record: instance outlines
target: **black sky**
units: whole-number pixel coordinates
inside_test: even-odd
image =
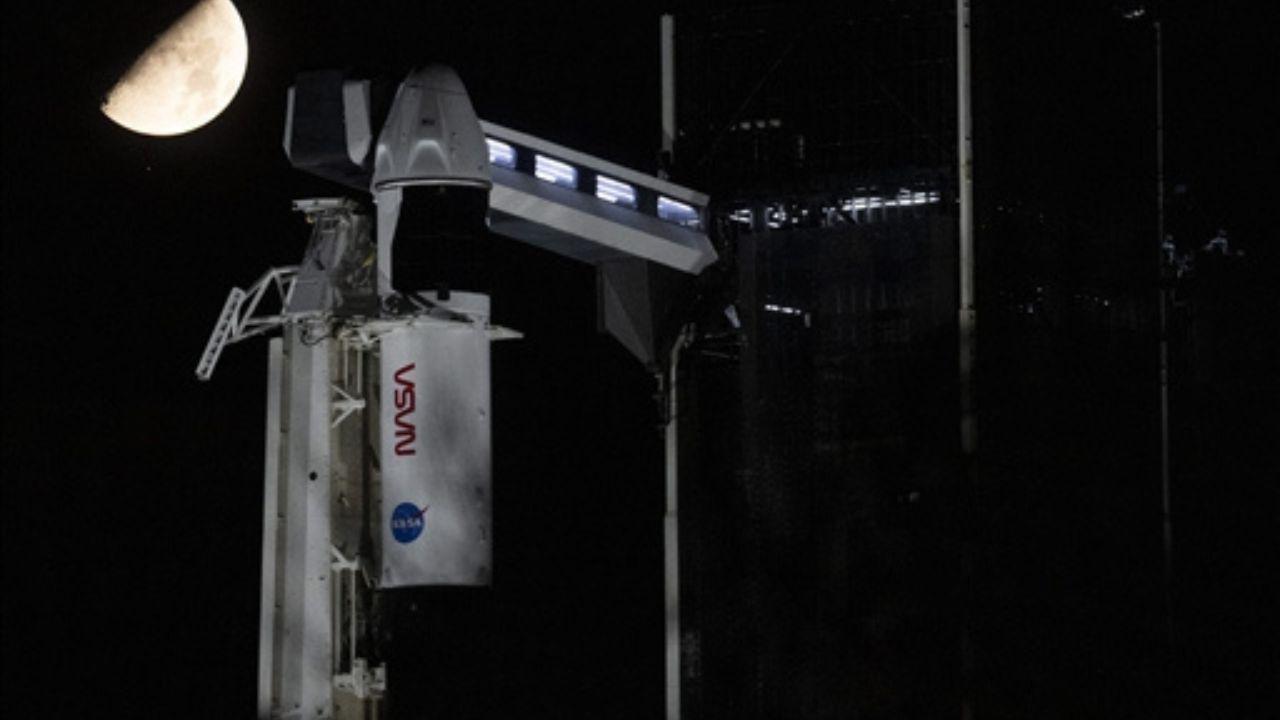
[[[255,676],[265,348],[253,343],[228,349],[211,384],[197,383],[193,368],[229,287],[249,283],[266,267],[298,262],[307,228],[288,206],[293,197],[339,192],[290,169],[281,149],[285,89],[299,69],[346,66],[399,75],[418,62],[443,61],[459,70],[480,116],[643,170],[651,170],[658,135],[657,10],[642,4],[500,3],[239,2],[251,41],[248,75],[232,107],[210,125],[186,136],[161,140],[134,135],[108,122],[97,105],[116,77],[187,3],[153,2],[32,5],[6,21],[3,32],[4,512],[4,698],[63,712],[135,710],[140,716],[246,714],[252,710]],[[499,533],[508,579],[497,629],[513,637],[506,656],[475,660],[509,682],[543,683],[529,698],[584,692],[583,708],[622,703],[616,714],[652,717],[661,710],[661,453],[649,379],[613,341],[595,336],[591,272],[512,244],[497,262],[508,287],[495,290],[495,318],[529,336],[495,355],[495,397]],[[1074,4],[1071,12],[975,2],[979,98],[978,202],[1020,202],[1073,229],[1148,198],[1152,179],[1150,33],[1120,25],[1104,3]],[[1166,8],[1167,172],[1196,231],[1226,226],[1258,262],[1277,259],[1274,229],[1277,83],[1276,23],[1245,3],[1202,3]]]

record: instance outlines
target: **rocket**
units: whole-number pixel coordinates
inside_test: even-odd
[[[259,695],[259,716],[331,717],[337,700],[370,702],[386,693],[385,668],[370,664],[371,592],[408,586],[487,586],[493,577],[490,343],[520,335],[491,323],[485,271],[488,233],[503,235],[596,267],[600,325],[651,370],[675,339],[668,323],[679,285],[717,259],[704,228],[708,197],[689,188],[478,118],[464,86],[453,69],[434,64],[411,71],[395,88],[339,71],[302,72],[287,93],[284,151],[294,167],[343,187],[344,196],[295,200],[313,230],[299,265],[268,270],[252,287],[231,290],[195,372],[208,381],[225,345],[279,330],[269,344]]]

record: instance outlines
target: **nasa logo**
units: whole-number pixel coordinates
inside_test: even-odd
[[[391,516],[390,523],[392,533],[395,540],[402,544],[407,544],[417,539],[422,533],[425,527],[425,520],[424,516],[430,505],[424,505],[420,510],[415,504],[406,502],[398,505],[394,510]]]
[[[394,403],[397,411],[395,415],[395,432],[396,442],[394,451],[397,456],[406,456],[415,455],[416,451],[413,445],[416,440],[416,428],[408,416],[416,409],[416,395],[415,384],[407,378],[408,373],[415,369],[416,363],[410,363],[398,369],[393,376],[397,387],[394,391]]]

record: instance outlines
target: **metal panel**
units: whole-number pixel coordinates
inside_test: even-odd
[[[682,656],[680,606],[679,527],[678,501],[680,449],[678,391],[680,355],[692,340],[693,334],[692,326],[685,326],[672,347],[668,372],[666,400],[665,455],[665,509],[663,521],[665,633],[665,680],[666,720],[680,720],[682,704]]]
[[[283,340],[274,337],[268,344],[268,369],[264,474],[259,659],[259,678],[257,716],[262,720],[270,717],[273,700],[274,637],[277,624],[276,592],[278,512],[279,466],[281,430],[281,390],[283,359]]]
[[[716,253],[705,235],[636,211],[606,202],[591,195],[559,187],[515,171],[495,167],[490,169],[494,184],[490,194],[491,230],[584,262],[594,263],[611,259],[638,257],[695,275],[716,259]]]
[[[491,482],[490,379],[489,339],[483,324],[437,323],[393,329],[381,338],[380,462],[382,473],[382,587],[421,585],[488,585],[492,559],[490,487]]]
[[[375,224],[376,240],[376,285],[378,295],[386,297],[394,292],[391,279],[392,257],[392,247],[403,198],[403,187],[395,186],[374,191],[373,196],[376,207],[376,220]]]
[[[283,148],[291,163],[298,168],[354,189],[367,190],[371,172],[370,163],[373,137],[370,114],[370,81],[357,79],[347,80],[345,72],[338,70],[319,70],[299,73],[287,93]]]
[[[313,229],[303,261],[298,268],[295,282],[285,309],[291,315],[330,313],[341,316],[376,315],[378,307],[373,271],[375,249],[370,217],[356,213],[357,205],[351,199],[325,198],[293,201],[295,209],[304,212]]]
[[[277,597],[280,607],[275,641],[277,694],[275,713],[292,717],[329,718],[332,704],[331,682],[332,672],[330,562],[330,342],[327,338],[309,339],[306,328],[290,325],[285,332],[283,444],[279,512],[282,525],[277,548]]]

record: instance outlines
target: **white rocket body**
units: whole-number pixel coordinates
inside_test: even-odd
[[[388,331],[380,339],[380,439],[382,551],[380,586],[386,588],[417,585],[489,585],[492,565],[491,500],[490,338],[483,323],[472,324],[429,320]],[[451,305],[462,299],[487,310],[488,299],[482,295],[455,293]]]

